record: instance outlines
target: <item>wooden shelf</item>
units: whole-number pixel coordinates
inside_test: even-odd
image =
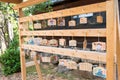
[[[52,47],[44,46],[30,45],[28,45],[24,44],[20,47],[24,49],[29,49],[30,50],[44,52],[53,54],[57,54],[66,56],[77,57],[83,59],[87,59],[100,62],[106,63],[106,53],[97,52],[93,51],[89,51],[77,50],[73,49],[63,48]]]
[[[23,17],[19,19],[19,22],[25,22],[39,20],[50,19],[52,17],[53,18],[64,17],[69,16],[82,14],[89,13],[99,12],[106,11],[106,2],[102,2],[102,3],[93,4],[82,6],[77,7],[73,8],[67,9],[56,11],[51,12],[47,13],[40,14],[26,17]]]
[[[46,30],[32,31],[21,31],[21,36],[81,36],[94,37],[98,37],[99,34],[99,37],[106,37],[106,29],[74,29],[72,30]]]

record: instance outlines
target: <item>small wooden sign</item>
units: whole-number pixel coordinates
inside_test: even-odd
[[[59,65],[64,66],[66,67],[67,65],[67,60],[65,59],[59,59]]]
[[[42,38],[34,38],[33,40],[35,45],[40,45],[42,42]]]
[[[56,39],[52,39],[50,40],[49,41],[49,45],[52,46],[58,46],[58,41]]]
[[[65,26],[65,19],[61,17],[62,18],[58,18],[57,20],[58,26]]]
[[[48,26],[55,26],[56,24],[56,19],[49,19],[48,22]]]
[[[28,22],[24,22],[23,24],[22,22],[21,29],[23,29],[24,31],[28,30],[29,24]]]
[[[77,63],[73,61],[69,60],[67,62],[67,68],[70,69],[77,69]]]
[[[69,20],[69,26],[71,27],[72,26],[76,26],[76,21],[75,20],[71,20],[70,22]]]
[[[51,62],[51,61],[50,57],[42,57],[42,62]]]
[[[102,51],[106,50],[106,43],[104,42],[93,42],[92,45],[92,50],[97,50]]]
[[[102,67],[96,67],[94,68],[93,69],[93,75],[99,77],[106,78],[106,69]]]
[[[59,46],[64,46],[62,47],[66,46],[66,39],[61,38],[60,40],[59,38]]]
[[[43,39],[41,44],[39,45],[47,46],[48,44],[48,40],[47,39]]]
[[[81,18],[80,19],[80,24],[87,24],[87,18],[83,17]]]
[[[103,17],[99,15],[98,17],[97,15],[97,23],[103,23]]]
[[[47,26],[47,22],[45,20],[41,22],[41,24],[42,28],[46,28]]]
[[[72,47],[76,47],[77,45],[77,41],[75,40],[70,40],[69,42],[69,46]]]
[[[42,28],[41,23],[35,23],[34,25],[34,29],[41,29]]]
[[[83,63],[79,63],[79,70],[84,71],[92,72],[92,64],[90,63],[85,63],[87,62]]]

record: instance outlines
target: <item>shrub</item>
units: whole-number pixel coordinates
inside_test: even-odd
[[[14,39],[10,42],[9,46],[6,50],[0,57],[0,62],[2,66],[2,71],[5,76],[6,74],[6,76],[14,73],[20,71],[20,54],[18,46],[19,46],[18,36],[14,37]]]

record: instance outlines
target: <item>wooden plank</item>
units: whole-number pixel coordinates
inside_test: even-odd
[[[106,53],[97,52],[93,51],[86,51],[80,50],[68,49],[62,48],[50,47],[44,46],[30,45],[22,45],[23,50],[24,49],[28,49],[33,51],[37,51],[44,52],[52,54],[57,54],[67,56],[76,57],[84,59],[90,59],[88,60],[98,61],[99,62],[100,61],[104,63],[106,63]],[[99,58],[100,56],[100,60]]]
[[[106,29],[74,29],[72,30],[47,30],[33,31],[21,31],[21,36],[78,36],[81,37],[79,36],[93,37],[98,37],[99,34],[99,37],[106,37]]]
[[[102,3],[91,4],[89,5],[76,7],[74,8],[67,9],[56,11],[51,12],[47,13],[40,14],[33,16],[31,16],[20,18],[20,22],[24,22],[37,20],[41,20],[48,19],[52,17],[53,18],[63,17],[68,16],[77,15],[87,13],[92,13],[97,12],[106,11],[106,2],[102,2]]]
[[[41,3],[46,1],[48,0],[29,0],[25,2],[23,2],[19,4],[14,7],[15,10],[22,8],[28,7],[33,5]]]
[[[14,3],[17,4],[22,2],[24,0],[0,0],[2,2]]]
[[[107,2],[107,6],[106,4],[107,12],[106,11],[107,19],[107,79],[105,80],[115,80],[115,61],[116,47],[116,41],[115,37],[116,33],[115,35],[115,29],[116,25],[114,24],[116,24],[115,20],[116,22],[115,17],[116,19],[115,14],[115,9],[114,0],[110,0],[108,1]]]
[[[42,77],[42,73],[41,72],[39,63],[37,62],[37,58],[36,54],[33,58],[34,62],[35,62],[35,66],[38,74],[39,80],[43,80]]]
[[[34,61],[31,61],[26,63],[26,67],[34,66],[35,65]],[[37,64],[40,64],[40,60],[36,61],[39,63]]]
[[[118,70],[117,68],[118,76],[118,80],[120,80],[120,26],[119,13],[119,9],[118,0],[114,0],[116,1],[116,38],[117,46],[116,44],[117,49],[116,50],[117,62],[117,66]]]
[[[24,50],[20,47],[20,56],[21,66],[21,70],[22,80],[26,80],[26,64],[24,63],[26,63],[25,59],[25,55]],[[20,45],[21,46],[23,42],[23,38],[21,36],[21,32],[20,26],[19,28],[19,47]],[[23,16],[22,9],[19,9],[19,16],[22,17]],[[22,24],[20,23],[19,23],[19,26]]]

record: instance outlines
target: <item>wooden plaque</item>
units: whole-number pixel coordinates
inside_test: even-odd
[[[51,62],[51,61],[50,57],[42,57],[42,62]]]
[[[49,19],[48,22],[48,26],[55,26],[56,24],[56,19]]]
[[[41,23],[35,23],[34,25],[34,29],[41,29],[42,28]]]
[[[75,40],[70,40],[69,42],[69,46],[74,47],[78,46],[77,45],[77,41]]]
[[[49,45],[52,46],[58,46],[58,41],[56,39],[52,39],[50,40],[49,41]]]
[[[99,77],[106,78],[106,69],[102,67],[96,67],[94,68],[93,69],[93,75]]]
[[[65,19],[61,17],[62,18],[58,18],[57,21],[58,26],[65,26]]]
[[[76,26],[76,21],[75,20],[71,20],[70,22],[69,20],[69,26],[71,27],[72,26]]]
[[[39,45],[47,46],[48,44],[48,40],[47,39],[43,39],[41,44]]]
[[[41,22],[41,24],[42,28],[46,28],[47,26],[47,22],[45,20]]]
[[[87,47],[87,42],[86,38],[83,42],[83,49],[84,51]]]
[[[59,38],[59,46],[66,46],[66,39],[61,38],[60,40]]]
[[[103,17],[99,15],[98,17],[97,15],[97,23],[103,23]]]
[[[80,18],[80,24],[87,24],[87,18],[83,17],[84,18]]]
[[[106,43],[104,42],[93,42],[92,45],[92,50],[97,50],[102,51],[106,50]]]
[[[79,70],[84,71],[92,72],[92,64],[88,63],[79,63]]]
[[[69,60],[67,62],[67,68],[70,69],[77,69],[77,63],[73,61]]]
[[[33,40],[35,45],[40,45],[42,42],[42,38],[34,38]]]

